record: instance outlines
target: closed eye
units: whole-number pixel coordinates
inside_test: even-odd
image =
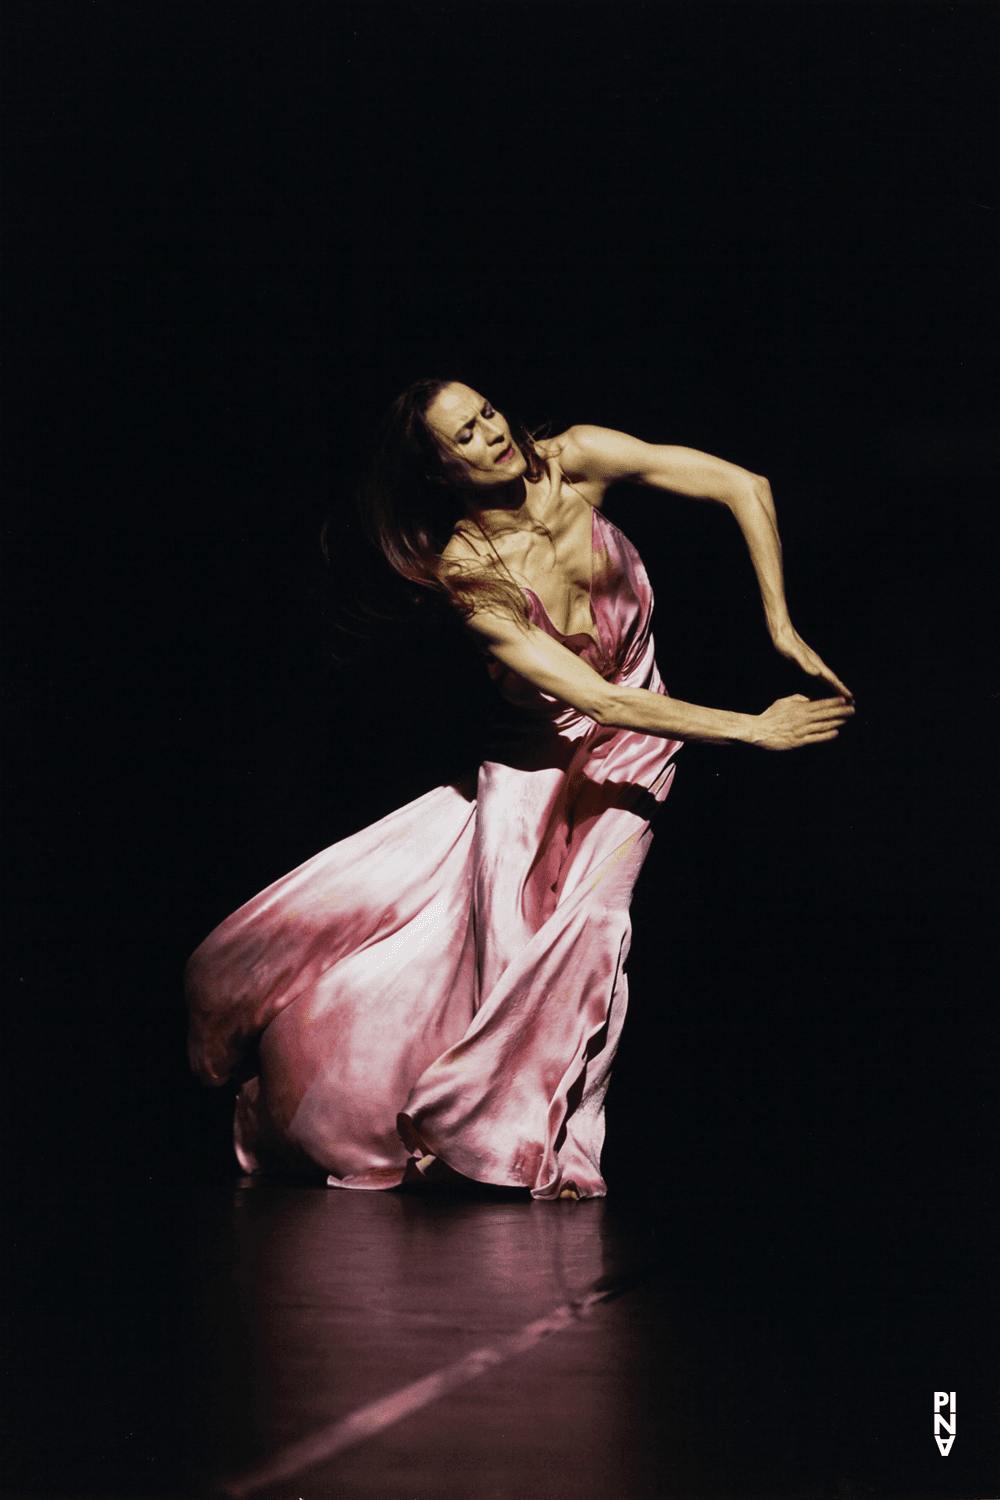
[[[470,442],[473,435],[474,425],[474,421],[467,428],[462,430],[456,437],[456,442],[460,444],[464,445]],[[489,419],[496,415],[495,410],[487,400],[482,409],[481,414],[484,418]]]

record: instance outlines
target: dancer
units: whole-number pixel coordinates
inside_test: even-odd
[[[395,402],[365,494],[369,522],[390,564],[411,586],[447,596],[483,650],[500,699],[492,740],[474,781],[436,789],[312,858],[241,908],[206,939],[188,964],[191,1065],[211,1084],[231,1078],[255,1043],[260,1072],[242,1084],[236,1110],[236,1153],[245,1170],[323,1171],[332,1187],[376,1189],[452,1175],[526,1189],[541,1199],[602,1196],[603,1101],[626,1007],[630,896],[651,840],[650,817],[670,790],[676,751],[685,739],[787,750],[832,740],[853,712],[850,691],[794,631],[786,606],[775,512],[768,481],[706,454],[584,425],[538,442],[460,381],[419,381]],[[650,584],[637,552],[600,509],[609,484],[623,479],[728,505],[747,540],[774,646],[827,690],[817,702],[796,693],[753,716],[679,702],[667,696],[653,657]]]

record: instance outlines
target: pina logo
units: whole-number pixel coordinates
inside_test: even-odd
[[[955,1440],[956,1426],[956,1392],[936,1391],[934,1395],[934,1437],[942,1456],[948,1456]],[[940,1434],[942,1429],[949,1435],[943,1438]]]

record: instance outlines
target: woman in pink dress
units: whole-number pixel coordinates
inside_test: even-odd
[[[676,750],[685,739],[787,750],[831,740],[853,711],[849,691],[797,634],[786,610],[775,509],[766,479],[689,448],[651,445],[610,429],[579,425],[550,440],[534,441],[464,383],[421,380],[396,401],[367,493],[368,519],[389,562],[412,585],[448,596],[483,649],[502,701],[493,741],[473,783],[442,786],[312,858],[241,908],[206,939],[188,964],[191,1065],[211,1084],[226,1082],[255,1042],[260,1074],[243,1083],[236,1106],[235,1150],[245,1170],[323,1171],[332,1187],[377,1190],[454,1174],[485,1183],[525,1188],[544,1199],[602,1196],[603,1101],[626,1007],[630,896],[651,839],[650,816],[671,788]],[[762,594],[769,632],[777,649],[834,692],[815,702],[796,694],[753,716],[682,703],[667,696],[653,657],[650,584],[637,552],[600,510],[608,485],[620,479],[727,504],[745,536]]]

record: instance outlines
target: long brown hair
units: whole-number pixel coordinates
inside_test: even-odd
[[[463,473],[460,463],[443,451],[427,421],[427,411],[450,380],[424,378],[411,383],[392,404],[383,425],[374,461],[361,488],[361,510],[365,528],[396,574],[410,585],[411,598],[434,594],[451,602],[465,619],[482,607],[496,608],[522,619],[528,616],[523,594],[507,572],[490,538],[467,517],[461,492]],[[442,570],[442,554],[460,522],[475,548],[482,541],[488,554],[479,561]],[[547,469],[532,436],[520,421],[507,418],[511,436],[527,462],[527,477],[534,482],[543,477]]]

